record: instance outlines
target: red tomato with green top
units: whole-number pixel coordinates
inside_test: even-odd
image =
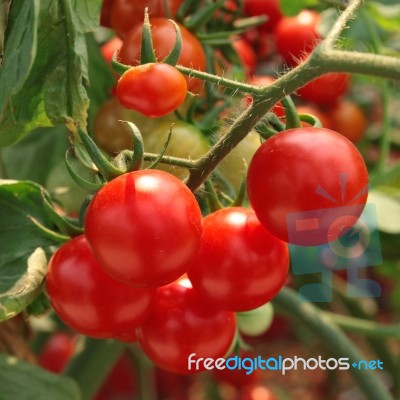
[[[126,108],[137,111],[149,117],[155,118],[165,116],[178,108],[184,102],[187,92],[187,85],[185,77],[173,66],[163,63],[149,63],[130,68],[122,75],[118,81],[116,89],[116,96],[121,104]]]
[[[143,23],[144,19],[144,11],[147,6],[150,17],[158,17],[175,18],[177,11],[182,3],[182,0],[115,0],[110,8],[109,23],[118,35],[123,39],[135,25]]]
[[[182,66],[202,71],[206,71],[206,59],[204,50],[198,39],[188,30],[182,25],[178,23],[182,37],[182,47],[180,56],[178,62]],[[174,25],[167,18],[151,18],[150,23],[152,27],[152,35],[153,45],[157,59],[161,61],[169,54],[172,49],[176,39],[176,34]],[[140,60],[140,55],[142,32],[142,24],[138,24],[131,30],[124,41],[123,45],[119,54],[119,59],[125,64],[134,66],[139,64]],[[202,86],[202,81],[191,77],[186,77],[188,88],[191,92],[200,93]]]
[[[132,330],[140,325],[150,310],[155,292],[149,289],[145,290],[133,288],[113,279],[103,269],[95,260],[89,250],[85,237],[81,235],[72,239],[64,244],[55,252],[50,261],[46,281],[47,290],[52,306],[60,318],[70,327],[79,333],[94,338],[111,338]]]
[[[353,143],[338,133],[327,129],[310,127],[304,128],[290,129],[277,134],[263,143],[253,157],[248,170],[247,185],[249,201],[261,223],[274,235],[284,241],[299,245],[320,245],[337,239],[348,231],[356,222],[362,212],[368,196],[368,172],[363,158]]]
[[[110,181],[97,192],[89,205],[85,219],[85,234],[94,257],[109,275],[122,282],[135,287],[154,287],[168,284],[183,275],[198,253],[202,232],[202,218],[200,209],[194,195],[182,181],[167,172],[156,170],[139,170],[122,175]]]

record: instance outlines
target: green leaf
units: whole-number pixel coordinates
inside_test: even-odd
[[[3,163],[4,172],[2,178],[20,180],[29,180],[45,185],[48,176],[56,165],[64,160],[66,149],[70,146],[67,129],[63,126],[58,126],[51,128],[39,128],[32,131],[18,143],[14,145],[0,150]]]
[[[280,0],[280,8],[283,14],[287,16],[292,16],[296,15],[305,8],[313,7],[317,5],[318,5],[318,0],[295,0],[297,1],[289,0]]]
[[[74,380],[60,375],[53,374],[31,364],[19,360],[15,357],[0,355],[0,400],[26,400],[37,399],[66,400],[80,400],[82,397],[78,387]]]
[[[22,311],[39,295],[45,274],[47,270],[47,256],[52,248],[58,242],[46,236],[37,226],[38,223],[50,229],[53,227],[42,207],[42,188],[33,182],[23,181],[0,180],[0,218],[1,222],[0,229],[0,322],[14,316]]]
[[[400,30],[400,4],[387,5],[377,2],[368,2],[367,5],[368,9],[372,16],[374,20],[382,29],[396,33]]]
[[[59,124],[78,125],[85,128],[89,101],[86,89],[88,85],[88,65],[85,32],[95,27],[99,18],[100,0],[34,0],[21,2],[17,1],[12,2],[5,44],[4,62],[0,72],[2,87],[0,91],[0,146],[14,144],[33,128],[51,126]]]
[[[89,115],[89,125],[92,126],[94,119],[99,108],[110,96],[112,88],[115,84],[115,78],[111,68],[106,62],[100,51],[98,44],[91,33],[86,34],[86,42],[87,46],[89,63],[88,66],[89,78],[90,82],[95,82],[95,84],[90,85],[88,88],[88,92],[90,100]]]
[[[400,233],[400,190],[397,188],[397,193],[393,193],[385,191],[384,192],[385,188],[381,188],[378,190],[371,190],[369,193],[368,202],[374,204],[376,208],[378,221],[378,227],[380,231],[392,234],[396,234]],[[394,190],[391,187],[390,190]]]

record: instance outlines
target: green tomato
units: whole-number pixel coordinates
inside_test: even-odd
[[[243,334],[254,337],[258,336],[262,334],[268,330],[271,325],[273,318],[274,312],[273,307],[271,303],[267,303],[259,307],[249,311],[237,313],[237,322],[239,331]]]
[[[165,155],[194,160],[199,158],[207,152],[209,148],[209,144],[207,140],[195,126],[185,122],[176,120],[174,121],[165,121],[156,125],[150,131],[143,135],[145,151],[149,153],[160,153],[162,150],[168,138],[169,133],[172,125],[172,133]],[[183,167],[178,167],[160,163],[155,168],[166,171],[176,176],[181,179],[185,179],[188,175],[188,170]]]
[[[228,180],[236,191],[240,188],[241,183],[246,172],[248,164],[261,144],[260,136],[257,132],[251,131],[244,140],[239,143],[225,158],[221,163],[219,167],[219,170],[224,177]]]

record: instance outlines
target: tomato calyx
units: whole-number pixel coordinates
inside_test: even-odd
[[[175,66],[178,62],[181,53],[182,45],[182,37],[180,29],[177,23],[172,20],[168,20],[174,27],[176,36],[174,44],[169,54],[160,61],[158,61],[154,49],[150,22],[147,7],[146,9],[142,29],[142,33],[140,57],[140,65],[159,62]],[[118,60],[118,49],[114,54],[111,60],[111,65],[113,70],[120,75],[122,75],[127,71],[133,67],[122,63]]]

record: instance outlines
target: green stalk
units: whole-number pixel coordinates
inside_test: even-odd
[[[329,348],[332,353],[338,357],[348,357],[350,364],[354,363],[359,363],[364,358],[355,345],[331,319],[314,305],[300,300],[297,294],[292,290],[288,288],[283,288],[273,301],[274,306],[286,312],[292,317],[296,318],[310,328]],[[369,370],[362,370],[350,367],[349,371],[368,400],[393,400],[393,398],[377,376]]]

